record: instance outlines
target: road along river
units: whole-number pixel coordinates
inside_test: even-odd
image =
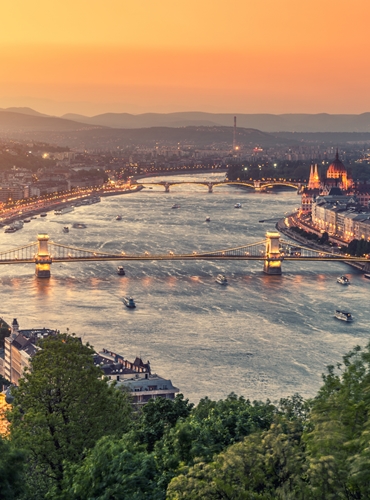
[[[307,397],[315,394],[321,383],[321,375],[328,364],[340,362],[342,355],[358,344],[364,345],[369,339],[370,310],[368,306],[369,285],[361,273],[340,263],[283,263],[283,276],[266,276],[262,270],[262,262],[125,262],[126,276],[117,276],[115,262],[52,264],[50,280],[35,279],[33,265],[0,265],[1,304],[0,316],[9,321],[16,317],[21,328],[46,327],[74,332],[97,349],[108,347],[131,359],[138,355],[151,362],[153,370],[170,379],[193,402],[206,395],[214,399],[223,398],[232,391],[251,399],[276,399],[298,392]],[[260,224],[258,220],[270,220],[292,211],[299,205],[299,198],[293,190],[270,194],[259,194],[228,186],[216,187],[211,195],[206,186],[184,185],[172,187],[170,193],[164,193],[164,187],[147,188],[129,195],[104,198],[98,204],[78,207],[72,212],[59,216],[50,211],[45,219],[38,217],[13,234],[0,234],[0,252],[36,241],[37,233],[46,232],[52,241],[76,247],[101,251],[135,253],[187,253],[225,249],[263,240],[266,230],[274,229],[274,222]],[[351,325],[334,318],[335,308],[345,308],[352,312],[355,320]],[[137,305],[135,310],[124,308],[121,298],[132,294]],[[351,279],[351,285],[346,287],[337,284],[336,277],[344,273]],[[230,283],[227,287],[214,282],[218,273],[225,273]],[[72,223],[84,222],[86,229],[72,229]],[[62,233],[63,226],[70,226],[69,234]],[[243,208],[235,209],[235,203],[241,203]],[[208,175],[206,179],[213,180],[218,176]],[[116,215],[122,215],[122,221],[116,221]]]

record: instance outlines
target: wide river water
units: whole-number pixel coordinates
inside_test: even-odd
[[[53,264],[51,279],[36,279],[33,265],[0,265],[1,302],[0,316],[10,323],[16,317],[21,328],[47,327],[75,333],[98,350],[105,347],[122,354],[130,361],[140,354],[144,361],[150,360],[153,371],[169,379],[194,403],[206,395],[213,399],[225,398],[232,391],[247,398],[274,401],[297,392],[306,397],[314,396],[321,384],[321,376],[327,365],[340,362],[343,355],[357,344],[364,345],[369,341],[370,310],[369,305],[369,283],[360,272],[341,263],[283,263],[283,276],[265,276],[262,262],[166,262],[125,262],[126,276],[117,276],[115,262]],[[62,216],[49,212],[47,217],[33,220],[16,233],[0,235],[0,252],[36,241],[38,232],[46,232],[52,241],[81,248],[130,253],[187,253],[236,247],[262,240],[267,230],[274,230],[275,223],[259,223],[259,220],[281,216],[297,207],[300,200],[294,191],[283,191],[267,195],[225,186],[216,188],[210,195],[206,186],[184,185],[173,187],[167,195],[162,187],[147,188],[137,193],[105,198],[98,204],[80,207]],[[345,308],[352,312],[356,320],[351,324],[334,319],[335,308]],[[138,306],[134,311],[123,306],[121,298],[132,294]],[[63,233],[62,228],[75,222],[83,222],[88,227]],[[336,282],[337,276],[344,273],[349,277],[352,285],[345,287]],[[224,287],[214,282],[220,272],[227,274],[229,285]],[[184,180],[205,180],[203,176],[181,176]],[[207,179],[222,179],[222,174],[210,174]],[[241,210],[233,207],[238,201],[242,204]],[[118,214],[122,215],[121,222],[115,219]],[[173,183],[175,177],[165,178]],[[208,215],[212,222],[204,222]],[[179,209],[171,208],[177,202]]]

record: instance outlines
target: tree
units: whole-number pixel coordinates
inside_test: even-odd
[[[305,431],[304,438],[307,444],[307,458],[309,466],[307,473],[314,498],[337,499],[366,499],[370,497],[370,465],[369,440],[370,418],[370,343],[364,349],[357,347],[343,357],[343,364],[328,367],[328,373],[323,376],[324,384],[317,396],[313,401],[310,419],[310,424]]]
[[[231,446],[225,451],[214,457],[214,461],[209,463],[197,462],[191,467],[184,467],[180,474],[171,481],[167,490],[167,500],[196,500],[200,499],[205,500],[227,499],[240,500],[267,500],[279,498],[303,499],[308,498],[305,494],[306,486],[300,479],[303,470],[302,461],[303,455],[300,441],[302,432],[297,421],[288,421],[283,418],[278,418],[268,431],[257,431],[248,436],[242,441]]]
[[[119,440],[111,436],[102,438],[79,465],[71,466],[66,475],[66,484],[61,498],[68,500],[108,500],[112,499],[121,500],[146,500],[156,498],[164,498],[164,491],[161,496],[156,496],[156,469],[153,455],[146,452],[145,446],[134,445],[126,436]]]
[[[147,446],[148,451],[153,451],[155,443],[161,439],[166,429],[174,426],[179,418],[186,418],[190,413],[193,406],[188,399],[184,399],[183,394],[178,394],[173,401],[168,399],[162,398],[151,399],[142,409],[138,424],[138,429],[136,437],[139,442]]]
[[[13,408],[10,414],[11,426],[11,437],[16,445],[21,445],[28,453],[30,464],[29,469],[32,473],[32,481],[36,481],[38,489],[43,483],[46,491],[57,492],[61,490],[66,464],[79,462],[85,455],[85,449],[91,449],[103,435],[121,436],[129,425],[130,405],[125,394],[110,386],[102,376],[102,371],[93,364],[93,350],[88,344],[84,346],[79,338],[65,334],[60,334],[54,337],[47,338],[40,343],[41,348],[32,359],[31,368],[19,382],[19,386],[14,392]]]
[[[22,473],[25,465],[25,456],[23,452],[12,447],[11,443],[6,439],[0,437],[0,498],[4,500],[12,500],[17,498],[23,491]]]

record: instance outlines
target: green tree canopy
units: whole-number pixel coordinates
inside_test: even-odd
[[[128,428],[131,408],[125,394],[110,386],[102,376],[102,371],[93,364],[93,350],[88,344],[84,345],[79,338],[65,334],[61,334],[47,338],[40,343],[41,348],[32,359],[31,368],[19,382],[19,387],[14,390],[14,403],[10,414],[11,426],[11,438],[15,444],[24,448],[28,451],[33,482],[37,479],[39,489],[42,482],[46,482],[48,491],[60,490],[64,475],[66,464],[80,462],[84,456],[86,449],[91,449],[101,437],[107,435],[121,436]]]
[[[4,500],[12,500],[18,498],[18,495],[22,493],[24,488],[22,480],[22,475],[25,463],[25,454],[20,450],[14,448],[8,440],[3,438],[0,435],[0,498]]]
[[[145,446],[133,445],[132,441],[124,437],[118,440],[112,436],[102,438],[79,465],[71,466],[66,475],[66,484],[61,497],[66,500],[112,500],[147,500],[157,498],[164,498],[164,491],[160,497],[156,497],[157,484],[156,479],[156,469],[154,457],[145,450]]]

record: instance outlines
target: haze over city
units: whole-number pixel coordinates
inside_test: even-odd
[[[366,35],[370,6],[368,0],[327,0],[323,1],[263,0],[256,2],[236,0],[191,0],[175,2],[169,0],[133,2],[118,0],[87,0],[56,2],[37,0],[33,2],[6,3],[1,8],[3,24],[0,36],[1,49],[0,56],[0,107],[29,106],[40,112],[59,116],[68,113],[97,114],[107,112],[143,113],[148,112],[204,111],[216,113],[362,113],[370,110],[369,94],[370,70],[364,58],[370,43]]]

